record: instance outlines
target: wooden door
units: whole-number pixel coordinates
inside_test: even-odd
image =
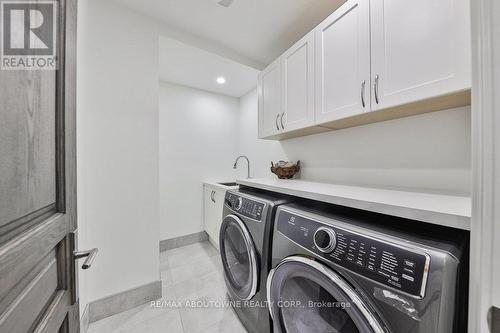
[[[314,46],[314,32],[311,32],[303,38],[283,54],[281,62],[282,70],[282,78],[283,118],[279,121],[284,125],[282,129],[286,132],[304,128],[314,125]]]
[[[399,105],[469,89],[471,85],[470,36],[470,19],[469,0],[378,0],[371,2],[371,35],[372,67],[372,109],[375,110]]]
[[[269,136],[276,134],[281,131],[280,123],[280,119],[282,111],[281,108],[281,90],[280,59],[278,59],[261,72],[259,76],[258,92],[259,124],[259,137],[263,138]]]
[[[316,123],[320,124],[340,119],[370,111],[370,33],[369,0],[349,0],[319,25],[316,29]]]
[[[77,229],[76,212],[76,154],[75,150],[76,72],[76,0],[61,0],[56,3],[58,22],[56,51],[59,63],[59,70],[0,70],[0,332],[16,333],[33,332],[78,332],[80,327],[73,253],[74,248],[73,233]]]

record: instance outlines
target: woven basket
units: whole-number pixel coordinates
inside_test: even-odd
[[[277,175],[279,179],[289,179],[293,178],[296,173],[300,171],[300,160],[296,162],[298,163],[284,162],[286,161],[280,161],[276,163],[271,162],[271,172]]]

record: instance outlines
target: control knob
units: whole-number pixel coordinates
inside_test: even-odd
[[[243,202],[242,198],[240,196],[236,201],[235,208],[236,210],[240,210],[242,206]]]
[[[313,237],[315,246],[323,253],[330,253],[335,249],[336,245],[336,234],[334,230],[324,227],[320,227],[315,232]]]

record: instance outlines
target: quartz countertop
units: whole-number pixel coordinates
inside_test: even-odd
[[[467,230],[470,230],[471,202],[471,197],[444,194],[408,191],[344,185],[296,180],[265,179],[261,178],[258,179],[240,179],[236,181],[238,184],[284,194],[345,206],[424,222]]]

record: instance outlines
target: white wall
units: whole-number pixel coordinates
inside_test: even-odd
[[[280,142],[276,141],[261,140],[257,139],[258,135],[258,124],[257,117],[258,113],[257,106],[257,92],[255,89],[240,98],[240,103],[239,142],[239,153],[249,157],[251,164],[251,177],[256,178],[271,177],[270,167],[271,167],[270,161],[286,160],[286,156],[283,150]],[[246,165],[242,163],[238,171],[238,178],[246,178]]]
[[[78,71],[78,177],[79,249],[98,247],[99,253],[92,268],[87,271],[80,271],[81,288],[80,301],[83,308],[87,302],[159,280],[159,243],[158,133],[158,35],[145,18],[110,2],[99,0],[85,0],[79,2]]]
[[[202,215],[202,182],[209,180],[231,181],[235,179],[235,172],[232,167],[237,151],[238,139],[239,104],[238,99],[161,81],[159,99],[159,121],[160,201],[161,239],[168,239],[204,230]]]
[[[259,177],[275,177],[269,172],[270,160],[286,159],[294,161],[300,158],[302,167],[301,178],[316,181],[322,181],[392,188],[410,188],[418,190],[432,190],[451,193],[470,194],[470,153],[470,107],[449,110],[319,134],[277,142],[257,139],[257,95],[254,91],[241,98],[241,110],[240,152],[249,155],[254,165],[254,176]]]

